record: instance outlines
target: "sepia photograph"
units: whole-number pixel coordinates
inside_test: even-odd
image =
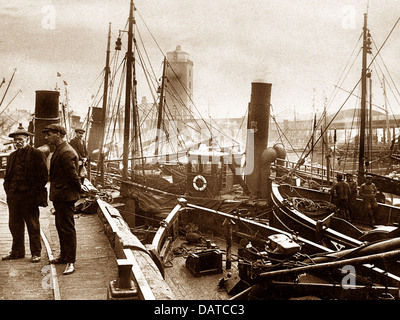
[[[108,300],[117,301],[151,301],[143,305],[145,316],[192,318],[215,316],[250,317],[262,312],[265,301],[376,301],[400,299],[400,63],[400,6],[397,0],[246,0],[9,0],[0,6],[0,301]]]

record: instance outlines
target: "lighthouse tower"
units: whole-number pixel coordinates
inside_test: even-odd
[[[167,57],[169,65],[168,66],[166,75],[168,80],[166,92],[166,102],[174,120],[178,122],[187,120],[192,110],[193,90],[193,61],[191,61],[188,53],[182,51],[181,46],[177,45],[175,50],[167,53]]]

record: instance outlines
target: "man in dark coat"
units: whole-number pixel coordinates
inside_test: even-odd
[[[12,152],[9,157],[4,178],[4,187],[7,197],[7,202],[9,210],[9,226],[13,239],[11,253],[1,259],[8,260],[23,258],[25,254],[24,236],[26,223],[29,236],[30,249],[32,257],[31,262],[39,262],[41,258],[41,246],[40,229],[38,201],[41,194],[45,189],[48,178],[48,171],[44,154],[39,150],[28,145],[29,137],[33,135],[19,126],[17,131],[8,135],[14,139],[14,144],[16,151]]]
[[[66,131],[64,127],[58,124],[52,124],[45,127],[43,131],[46,134],[45,138],[48,144],[56,148],[51,158],[50,167],[50,199],[53,203],[55,210],[55,222],[59,237],[60,245],[60,256],[56,259],[49,262],[59,264],[67,264],[64,274],[69,274],[75,271],[74,266],[76,258],[76,234],[74,216],[75,202],[79,199],[82,188],[78,172],[78,164],[79,158],[76,152],[65,139]]]
[[[77,153],[79,157],[79,172],[78,172],[82,182],[83,182],[84,178],[86,175],[85,164],[87,160],[88,152],[87,153],[86,143],[83,139],[83,135],[85,131],[84,129],[78,128],[74,130],[76,135],[73,139],[70,140],[70,145],[74,148]]]
[[[352,220],[351,219],[349,215],[348,205],[348,201],[350,193],[350,188],[346,181],[343,180],[343,176],[339,173],[337,176],[337,182],[333,184],[331,190],[332,202],[338,207],[339,211],[340,217],[348,220]]]
[[[83,139],[83,135],[85,132],[85,130],[80,128],[76,128],[75,131],[76,136],[69,142],[70,144],[75,150],[78,154],[79,158],[79,160],[85,160],[87,157],[87,152],[86,143]]]
[[[358,188],[357,182],[354,180],[352,175],[350,174],[346,174],[346,179],[350,189],[349,200],[349,214],[352,220],[355,216],[356,208],[357,205],[356,200],[357,196]]]

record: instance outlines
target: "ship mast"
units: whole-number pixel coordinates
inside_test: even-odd
[[[103,97],[102,114],[102,137],[100,143],[100,157],[99,161],[100,165],[100,176],[101,184],[104,185],[104,147],[105,131],[106,115],[106,111],[108,95],[109,76],[110,70],[109,64],[110,56],[110,51],[111,29],[111,23],[109,23],[109,27],[107,47],[106,58],[105,76],[104,85]]]
[[[164,58],[163,73],[160,91],[160,98],[158,110],[157,129],[156,135],[156,139],[155,156],[158,156],[159,150],[159,141],[161,137],[161,129],[163,113],[164,103],[164,90],[166,74],[167,61],[166,57]]]
[[[365,12],[364,16],[363,37],[362,64],[361,85],[361,106],[360,123],[359,146],[359,155],[358,178],[358,183],[361,184],[364,179],[363,177],[365,169],[364,165],[365,157],[365,142],[366,120],[366,108],[367,86],[367,55],[370,51],[370,45],[371,43],[369,31],[367,28],[367,15]]]
[[[125,104],[124,134],[123,155],[123,161],[122,178],[125,182],[128,177],[128,165],[130,137],[131,103],[132,74],[133,56],[132,44],[133,40],[133,27],[134,19],[133,15],[134,7],[133,0],[131,0],[130,5],[129,23],[128,34],[128,49],[126,55],[126,81]]]

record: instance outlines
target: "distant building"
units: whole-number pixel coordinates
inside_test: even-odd
[[[193,90],[193,62],[190,58],[189,54],[181,50],[181,45],[177,45],[175,50],[167,53],[167,58],[169,63],[166,74],[168,81],[166,84],[166,104],[173,118],[172,120],[180,121],[185,121],[185,119],[189,119],[192,110]]]

